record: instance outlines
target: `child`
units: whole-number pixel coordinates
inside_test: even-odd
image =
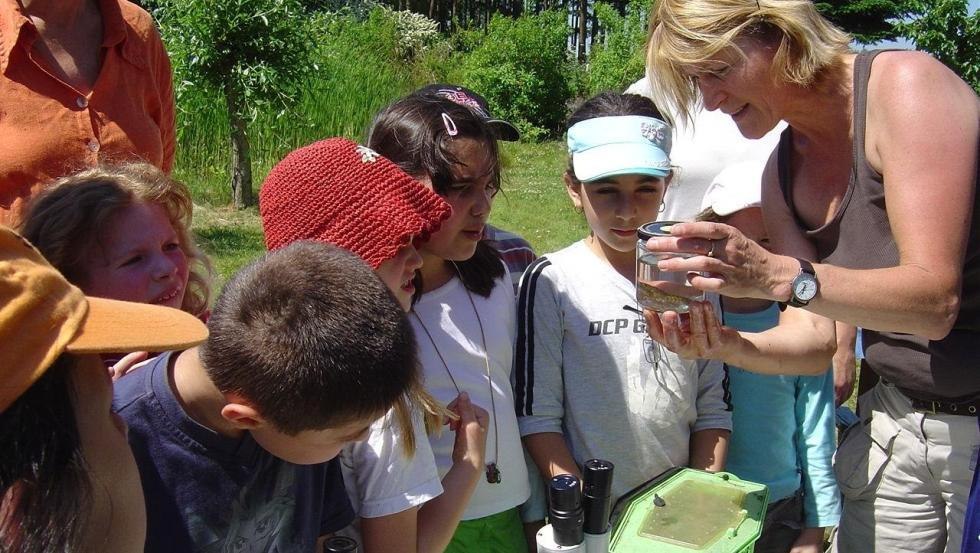
[[[0,551],[35,553],[58,551],[91,551],[127,553],[141,549],[145,537],[146,523],[143,495],[135,462],[125,440],[125,426],[110,409],[112,391],[97,353],[143,349],[157,350],[196,345],[208,335],[203,324],[190,315],[161,307],[85,297],[78,288],[70,285],[28,242],[6,227],[0,227],[0,441],[4,448],[0,460]]]
[[[414,95],[397,101],[378,114],[370,131],[369,146],[396,163],[409,174],[428,185],[452,206],[452,216],[420,247],[423,263],[420,274],[420,296],[414,306],[411,319],[418,338],[427,391],[445,403],[464,391],[490,414],[486,452],[486,469],[447,551],[527,551],[517,507],[529,496],[528,476],[516,424],[510,380],[514,333],[514,299],[509,277],[496,251],[482,239],[495,192],[499,189],[500,169],[497,142],[484,121],[470,109],[446,99]],[[440,474],[447,472],[453,461],[453,443],[448,436],[430,438]]]
[[[744,479],[765,484],[769,487],[769,503],[762,535],[755,545],[755,552],[823,551],[824,528],[836,525],[840,517],[840,500],[831,462],[835,449],[833,372],[829,370],[821,376],[781,376],[757,374],[728,364],[729,387],[733,405],[733,428],[726,469]],[[750,239],[768,248],[769,240],[763,220],[760,197],[763,163],[743,162],[729,167],[718,174],[706,190],[698,220],[728,224],[738,229]],[[762,299],[722,297],[723,323],[740,331],[761,332],[778,324],[779,309],[774,302]]]
[[[723,395],[723,371],[720,362],[682,359],[647,339],[643,318],[622,308],[635,304],[635,252],[638,226],[656,219],[671,172],[669,153],[671,129],[652,102],[641,96],[603,93],[585,102],[569,119],[568,142],[571,160],[563,178],[575,208],[584,212],[591,231],[588,237],[560,251],[540,257],[522,277],[518,305],[518,335],[515,369],[515,393],[521,430],[530,453],[546,479],[562,473],[579,474],[582,463],[594,457],[611,461],[615,466],[613,489],[615,498],[676,465],[709,470],[722,469],[731,421]]]
[[[146,551],[227,551],[245,546],[256,551],[316,551],[322,538],[348,525],[353,517],[335,457],[347,443],[364,439],[370,424],[403,398],[418,378],[415,340],[404,314],[387,289],[358,257],[335,247],[312,242],[297,242],[270,253],[237,273],[225,287],[209,321],[210,337],[200,348],[161,354],[139,371],[118,381],[114,404],[130,426],[129,439],[138,463],[146,498],[148,528]]]
[[[441,83],[443,84],[431,84],[415,90],[412,95],[444,98],[469,108],[484,121],[497,140],[513,142],[520,140],[520,132],[513,124],[505,120],[494,117],[485,98],[471,89],[457,85]],[[512,232],[486,224],[485,229],[485,238],[499,253],[512,278],[512,283],[516,294],[520,278],[526,269],[537,257],[529,243],[522,237]]]
[[[260,211],[268,249],[274,249],[304,238],[329,243],[348,249],[369,263],[406,311],[410,308],[415,274],[422,263],[415,245],[424,242],[450,216],[450,207],[442,198],[372,151],[341,137],[320,141],[291,152],[270,171],[260,191]],[[420,411],[393,410],[372,425],[366,441],[347,445],[341,453],[344,480],[359,520],[360,539],[363,552],[440,551],[448,544],[481,474],[486,433],[479,423],[486,415],[482,409],[473,407],[465,393],[451,404],[459,417],[453,466],[440,481]],[[435,405],[433,399],[421,389],[413,391],[419,405],[429,413],[441,415],[444,409]]]
[[[207,258],[198,250],[191,237],[192,203],[187,187],[145,162],[114,166],[107,165],[85,170],[58,180],[31,204],[29,213],[23,224],[23,233],[57,269],[89,295],[142,303],[152,303],[178,308],[200,317],[206,313],[209,303],[211,269]]]
[[[106,165],[86,170],[58,180],[32,202],[22,228],[24,234],[67,279],[92,296],[179,308],[206,320],[210,297],[211,269],[209,261],[194,244],[191,234],[192,204],[188,189],[152,165],[140,162],[114,166]],[[104,355],[114,378],[119,378],[136,363],[146,358],[146,352],[137,352],[117,361],[118,355]]]

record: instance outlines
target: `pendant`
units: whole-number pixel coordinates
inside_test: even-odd
[[[486,465],[486,478],[488,483],[493,484],[497,484],[501,482],[501,477],[500,472],[495,462],[492,462]]]

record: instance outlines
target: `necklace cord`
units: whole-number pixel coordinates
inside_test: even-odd
[[[483,356],[493,419],[494,451],[493,461],[487,461],[488,477],[489,482],[491,472],[497,472],[497,482],[499,482],[499,471],[496,466],[496,462],[499,455],[499,442],[498,427],[494,393],[485,330],[479,312],[476,307],[470,291],[466,287],[458,268],[454,262],[450,261],[466,294],[478,324],[483,348]],[[442,353],[439,349],[433,336],[417,312],[413,309],[411,313],[416,319],[432,345],[445,370],[458,394],[462,391],[452,373]]]

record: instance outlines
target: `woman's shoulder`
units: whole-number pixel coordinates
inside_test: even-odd
[[[121,14],[132,34],[142,42],[152,44],[158,44],[163,45],[153,17],[143,8],[131,2],[124,0],[117,0]]]
[[[923,52],[901,50],[881,52],[876,56],[872,67],[869,85],[869,91],[872,97],[884,97],[893,101],[879,104],[881,108],[901,108],[908,102],[944,103],[958,101],[959,95],[976,96],[970,86],[948,67],[930,55]],[[952,99],[942,95],[944,91],[956,94]]]
[[[880,53],[874,60],[868,85],[867,124],[868,160],[881,173],[881,152],[896,144],[916,144],[914,150],[919,151],[923,148],[945,148],[950,144],[960,144],[969,149],[970,135],[976,133],[980,107],[976,92],[950,69],[926,53],[909,51],[889,51]],[[909,150],[903,145],[899,150]]]

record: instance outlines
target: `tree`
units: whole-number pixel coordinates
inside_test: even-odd
[[[919,13],[920,3],[916,0],[822,0],[815,3],[818,10],[826,17],[843,29],[852,34],[857,42],[868,44],[899,38],[901,32],[899,24],[902,20]]]
[[[309,32],[303,7],[298,0],[157,0],[157,16],[174,65],[178,97],[189,88],[202,87],[223,96],[230,123],[231,154],[230,169],[234,205],[239,208],[253,204],[251,161],[247,127],[261,109],[277,108],[282,111],[295,98],[304,79],[313,66],[313,33]]]
[[[649,5],[645,0],[631,0],[626,9],[626,15],[622,15],[615,7],[604,2],[596,2],[595,9],[604,36],[592,47],[589,60],[588,79],[588,92],[593,95],[606,90],[622,90],[644,75],[646,31]]]
[[[569,61],[567,49],[568,25],[566,12],[554,10],[535,14],[526,14],[516,19],[496,15],[491,19],[488,32],[471,51],[460,55],[461,84],[480,92],[489,102],[494,115],[511,121],[519,128],[524,139],[530,140],[559,135],[567,112],[567,105],[575,93],[578,75],[575,65]]]
[[[914,42],[917,48],[928,52],[953,70],[976,90],[980,93],[980,10],[976,10],[970,15],[967,0],[918,0],[921,17],[898,24],[902,35]]]

